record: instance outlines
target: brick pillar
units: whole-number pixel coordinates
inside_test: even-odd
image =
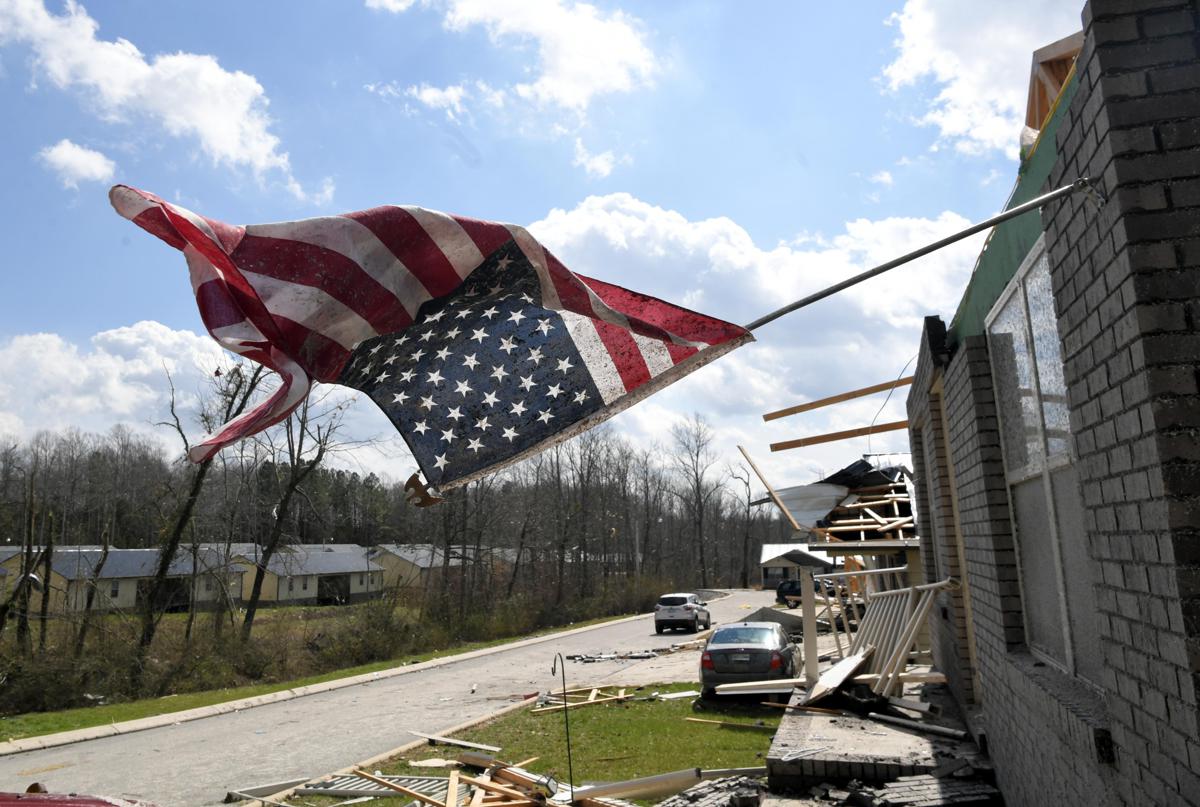
[[[1197,686],[1200,676],[1200,233],[1200,14],[1195,4],[1173,0],[1094,0],[1084,9],[1085,43],[1076,67],[1080,87],[1058,136],[1060,158],[1047,185],[1053,188],[1084,175],[1097,179],[1110,200],[1098,211],[1082,197],[1043,210],[1084,506],[1088,549],[1103,574],[1096,583],[1109,715],[1117,756],[1119,794],[1127,803],[1200,804],[1200,736],[1197,724]]]

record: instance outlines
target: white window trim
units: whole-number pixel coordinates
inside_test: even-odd
[[[1042,452],[1041,468],[1033,473],[1023,468],[1017,473],[1010,474],[1003,433],[1002,415],[997,401],[996,414],[1001,430],[1000,446],[1003,460],[1010,521],[1014,531],[1014,549],[1017,565],[1017,579],[1021,597],[1023,626],[1027,637],[1026,645],[1037,658],[1070,675],[1078,676],[1066,589],[1057,512],[1051,478],[1053,471],[1070,464],[1075,451],[1073,435],[1068,441],[1068,453],[1051,458],[1048,450],[1044,413],[1040,400],[1041,386],[1029,314],[1029,306],[1023,282],[1046,252],[1046,239],[1043,233],[1031,248],[985,318],[985,335],[990,336],[990,328],[1010,299],[1020,293],[1024,311],[1025,337],[1032,363],[1031,368],[1040,403],[1036,408]],[[1021,542],[1020,529],[1013,506],[1012,488],[1019,483],[1031,480],[1041,475],[1047,511],[1052,554],[1054,563],[1064,647],[1064,660],[1058,660],[1038,648],[1027,639],[1031,634],[1028,614],[1031,600],[1026,596],[1021,563]],[[989,364],[994,390],[998,387],[989,343]]]

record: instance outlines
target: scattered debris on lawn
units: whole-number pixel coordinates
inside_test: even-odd
[[[412,767],[421,767],[440,768],[455,767],[458,763],[453,760],[448,760],[440,758],[429,758],[418,760],[409,760],[408,765]]]
[[[702,694],[696,690],[688,690],[684,691],[664,693],[654,692],[650,695],[653,698],[664,701],[698,697]]]
[[[540,697],[531,713],[538,714],[552,712],[559,712],[584,706],[625,701],[634,696],[626,694],[626,688],[615,688],[614,687],[588,687],[545,693]]]

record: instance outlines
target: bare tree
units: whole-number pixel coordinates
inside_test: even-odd
[[[711,447],[714,437],[711,428],[697,413],[691,419],[674,427],[672,433],[675,450],[672,460],[675,469],[682,482],[682,490],[674,492],[691,516],[693,531],[693,542],[698,552],[701,574],[701,586],[708,587],[710,575],[705,548],[705,515],[710,503],[721,489],[721,482],[710,478],[709,469],[717,462]]]
[[[329,405],[326,398],[315,402],[308,398],[282,423],[282,443],[276,430],[266,432],[262,437],[267,453],[273,457],[272,468],[275,476],[277,497],[272,513],[271,530],[256,560],[255,576],[242,625],[241,637],[244,642],[249,640],[260,601],[263,583],[271,559],[280,547],[293,499],[298,495],[303,496],[301,485],[316,469],[334,444],[334,437],[340,426],[347,402]]]
[[[155,636],[159,621],[168,604],[168,575],[205,483],[205,479],[213,462],[211,457],[196,465],[192,471],[187,491],[166,528],[161,545],[155,573],[146,591],[141,610],[141,633],[131,669],[130,683],[133,691],[140,691],[146,653]],[[263,378],[266,369],[256,364],[248,378],[236,364],[228,373],[218,369],[214,374],[214,406],[220,413],[221,422],[228,422],[242,413],[250,403]],[[185,452],[191,447],[178,415],[173,383],[171,383],[170,410],[172,421],[169,425],[173,427],[183,444]],[[208,411],[206,419],[211,420],[212,413]]]

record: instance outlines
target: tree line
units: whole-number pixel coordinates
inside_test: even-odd
[[[272,554],[301,543],[432,544],[441,548],[442,575],[409,606],[424,620],[450,625],[483,624],[497,603],[520,603],[541,625],[578,615],[581,607],[611,612],[647,606],[648,591],[751,585],[755,581],[761,544],[786,540],[787,531],[769,508],[751,506],[753,484],[746,468],[721,462],[713,450],[713,428],[697,415],[674,428],[661,445],[636,446],[610,428],[593,429],[500,473],[451,491],[441,505],[421,509],[406,503],[403,484],[350,470],[338,458],[355,447],[341,433],[346,400],[318,394],[282,423],[197,465],[183,459],[190,445],[173,401],[162,424],[181,449],[174,457],[159,442],[119,425],[104,435],[69,430],[21,439],[0,437],[0,546],[20,546],[33,564],[42,548],[85,545],[159,549],[158,573],[141,601],[127,666],[132,690],[139,690],[163,615],[159,588],[175,556],[201,544],[255,543],[262,548],[250,599],[211,619],[213,635],[227,632],[244,644],[253,636],[265,568]],[[47,639],[48,614],[30,613],[27,578],[11,579],[0,609],[0,646],[28,658],[47,651],[47,642],[69,642],[79,656],[87,645],[94,620],[85,610],[61,637]],[[233,363],[217,371],[202,399],[200,425],[209,430],[244,411],[268,392],[264,374]],[[195,615],[188,615],[185,644],[192,642]],[[496,574],[495,549],[509,561]]]

